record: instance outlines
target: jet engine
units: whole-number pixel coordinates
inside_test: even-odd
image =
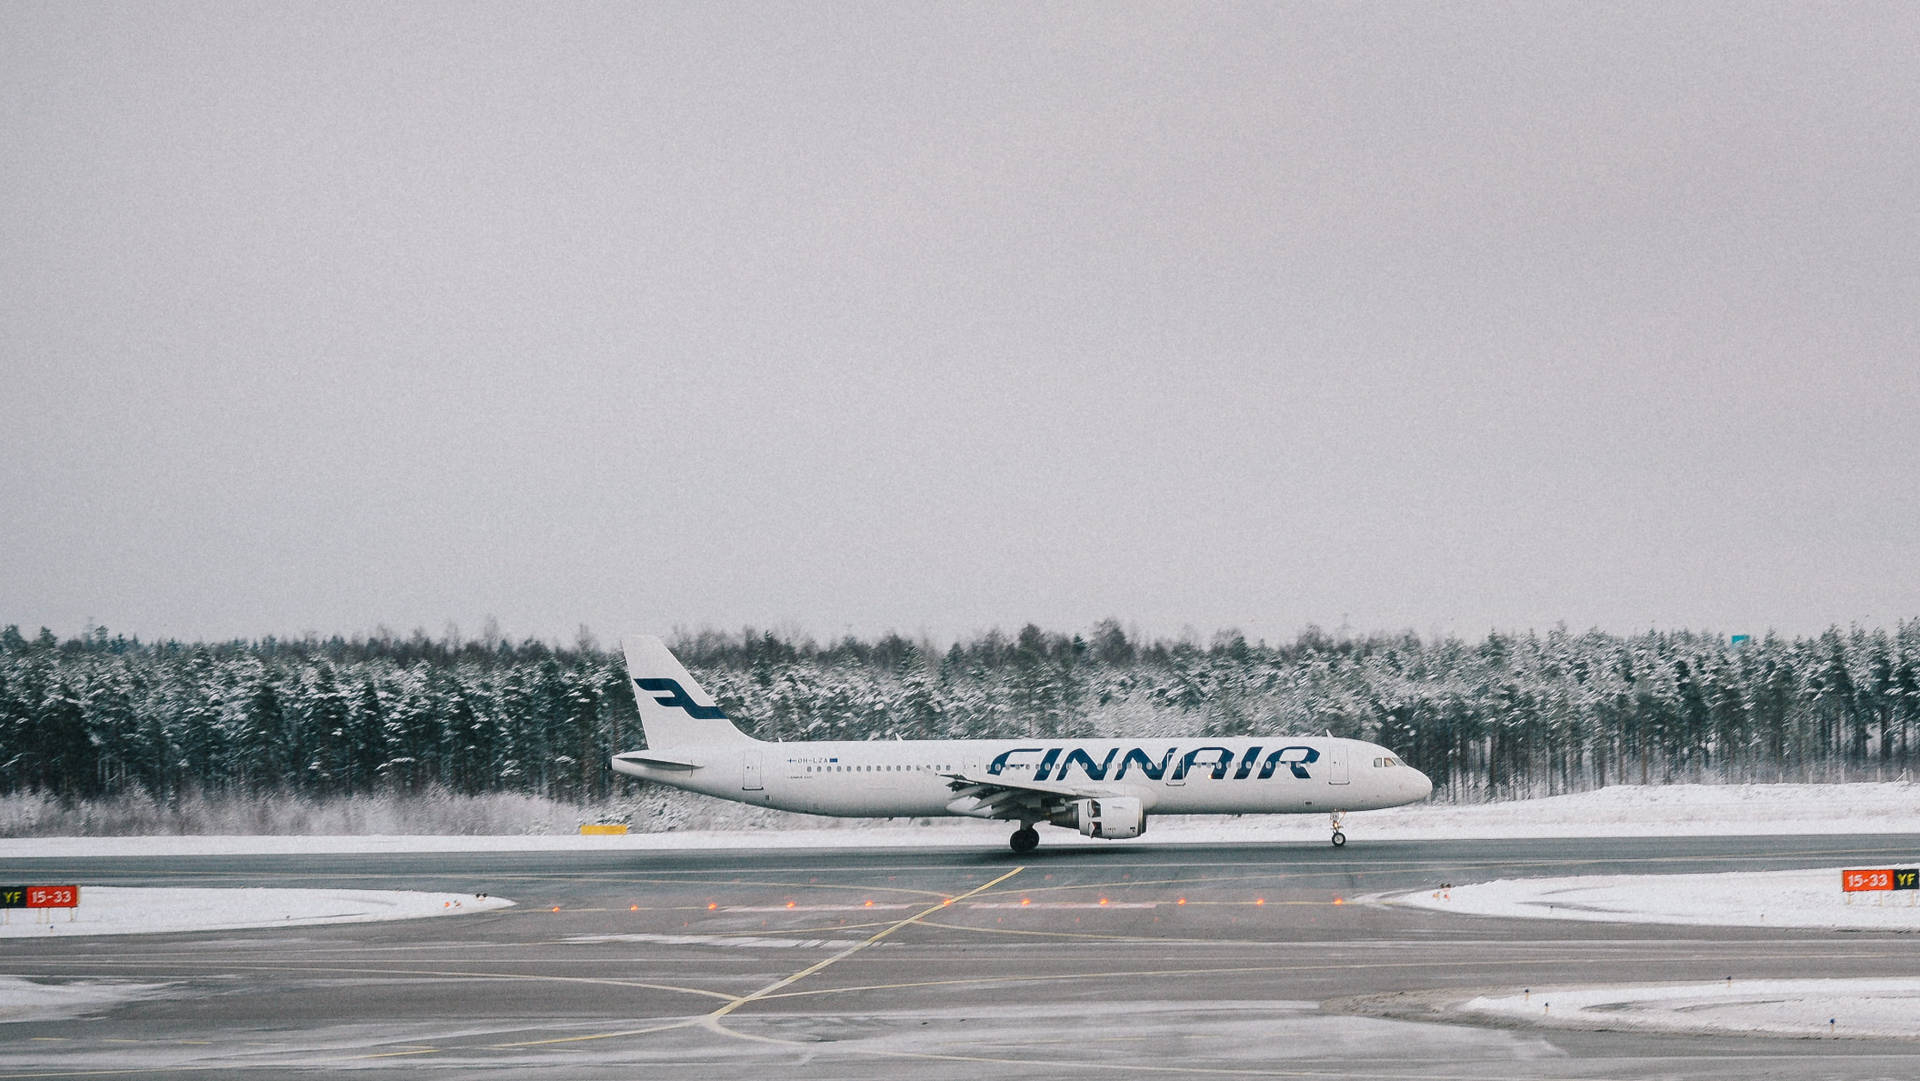
[[[1055,824],[1077,829],[1084,835],[1097,838],[1114,839],[1132,838],[1142,835],[1146,828],[1145,811],[1141,799],[1124,797],[1100,797],[1074,800],[1065,811],[1050,820]]]

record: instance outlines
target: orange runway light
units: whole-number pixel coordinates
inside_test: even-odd
[[[1256,898],[1253,903],[1257,906],[1260,905],[1264,905],[1266,899],[1262,898]]]
[[[707,907],[710,910],[714,910],[718,908],[717,903],[710,902]]]
[[[1338,897],[1334,898],[1332,903],[1335,905],[1344,905],[1344,901],[1343,898]]]
[[[790,900],[786,903],[785,908],[792,909],[796,907],[796,902]]]
[[[560,906],[553,906],[551,909],[552,912],[556,913],[560,911]]]
[[[1031,903],[1030,898],[1022,897],[1019,903],[1022,905],[1028,905]]]
[[[875,903],[871,900],[866,900],[863,907],[871,908]]]
[[[1187,899],[1184,897],[1179,897],[1176,902],[1177,905],[1183,905],[1187,903]]]
[[[1109,903],[1109,899],[1105,897],[1101,897],[1098,902],[1101,905],[1106,905]]]
[[[632,904],[634,905],[630,905],[630,911],[638,911],[640,907],[636,904]]]

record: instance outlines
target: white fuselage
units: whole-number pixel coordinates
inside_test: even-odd
[[[953,814],[996,817],[971,808],[955,793],[970,781],[1004,782],[1024,787],[1095,788],[1107,794],[1137,798],[1153,814],[1251,813],[1319,813],[1387,808],[1427,798],[1432,788],[1429,779],[1382,746],[1345,738],[1283,736],[1264,738],[1211,738],[1108,740],[1022,739],[773,743],[745,740],[672,748],[673,756],[698,765],[690,770],[616,758],[613,766],[622,773],[717,797],[797,812],[856,817],[921,817]]]

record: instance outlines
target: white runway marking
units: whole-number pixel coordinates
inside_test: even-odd
[[[778,913],[782,912],[805,913],[841,913],[898,910],[904,910],[913,906],[902,903],[863,903],[859,904],[790,904],[763,906],[731,905],[720,905],[717,911],[737,913]]]
[[[973,902],[963,907],[978,909],[1040,909],[1049,910],[1078,909],[1151,909],[1160,907],[1161,902],[1072,902],[1047,901],[1043,902]]]
[[[649,943],[665,945],[692,945],[737,948],[783,948],[843,949],[858,944],[859,940],[786,938],[758,936],[686,935],[639,933],[607,934],[570,936],[562,941],[581,944],[600,943]]]

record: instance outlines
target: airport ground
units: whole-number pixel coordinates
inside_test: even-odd
[[[0,943],[0,976],[119,989],[77,1016],[0,1025],[0,1077],[363,1076],[383,1072],[570,1078],[850,1078],[1275,1077],[1466,1081],[1486,1078],[1911,1078],[1920,1075],[1920,1040],[1663,1035],[1469,1024],[1431,1008],[1479,990],[1719,978],[1912,976],[1920,972],[1920,935],[1490,919],[1357,902],[1367,895],[1516,876],[1747,871],[1916,862],[1920,835],[1383,842],[1201,846],[1140,843],[1046,849],[1019,858],[1001,850],[795,850],[623,853],[481,853],[0,860],[0,881],[59,879],[93,885],[307,886],[478,892],[512,897],[518,906],[493,913],[375,924]]]

